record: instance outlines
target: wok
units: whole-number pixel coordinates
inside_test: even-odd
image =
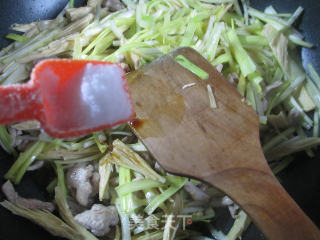
[[[280,181],[289,193],[312,220],[319,226],[320,224],[320,163],[319,159],[320,153],[319,151],[315,158],[310,159],[303,153],[296,155],[296,160],[283,172],[279,176]],[[320,25],[320,21],[318,14],[320,11],[320,1],[316,0],[251,0],[251,5],[256,8],[262,10],[267,6],[271,4],[280,12],[293,12],[300,4],[305,10],[303,15],[298,22],[298,27],[306,38],[306,40],[316,45],[314,49],[302,49],[301,52],[304,67],[307,63],[311,62],[318,72],[320,72],[320,33],[319,29]],[[41,19],[54,18],[66,4],[67,0],[9,0],[0,0],[0,48],[5,46],[10,43],[3,37],[9,32],[8,28],[13,23],[24,23]],[[29,239],[38,240],[43,239],[50,240],[59,239],[52,236],[40,227],[20,217],[15,216],[3,208],[0,208],[0,240],[7,240]],[[27,174],[22,182],[17,188],[18,192],[23,196],[28,197],[35,197],[46,201],[48,197],[44,188],[48,182],[48,177],[47,173],[40,170]],[[215,218],[212,223],[218,228],[226,231],[233,224],[226,209],[217,209]],[[13,158],[0,149],[0,185],[4,183],[3,175],[5,174],[13,162]],[[252,223],[243,236],[243,240],[260,240],[265,239],[259,230]],[[78,6],[84,4],[85,0],[75,0],[75,5]],[[0,193],[0,202],[4,199],[3,193]]]

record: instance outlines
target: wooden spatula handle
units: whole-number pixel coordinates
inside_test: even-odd
[[[283,188],[266,165],[265,170],[261,170],[246,168],[232,168],[210,176],[206,180],[225,192],[232,198],[235,196],[236,201],[247,213],[263,232],[268,239],[273,240],[320,240],[320,231],[308,217],[304,213]],[[261,153],[263,159],[264,157]]]
[[[37,89],[32,82],[28,82],[30,83],[5,86],[0,86],[0,104],[1,108],[0,115],[0,124],[7,124],[15,122],[36,119],[42,107]]]

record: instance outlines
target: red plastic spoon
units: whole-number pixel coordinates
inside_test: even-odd
[[[25,84],[6,86],[0,86],[0,124],[6,124],[15,122],[35,119],[39,121],[47,133],[55,137],[69,137],[82,135],[126,122],[134,116],[133,108],[128,90],[127,82],[122,68],[116,64],[97,61],[69,60],[64,59],[52,59],[42,61],[35,66],[31,74],[31,80]]]

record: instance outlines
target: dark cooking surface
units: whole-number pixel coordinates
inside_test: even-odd
[[[297,160],[287,168],[285,172],[280,175],[281,182],[291,195],[308,215],[309,215],[318,226],[320,225],[320,176],[319,171],[320,167],[320,163],[319,159],[309,159],[303,154],[297,156]],[[293,12],[300,5],[306,9],[300,23],[299,28],[306,37],[306,39],[314,44],[319,46],[317,49],[302,49],[302,56],[304,64],[310,62],[315,66],[318,72],[320,72],[320,51],[319,47],[320,39],[320,20],[319,16],[320,8],[320,0],[251,0],[251,5],[259,9],[263,9],[267,6],[271,4],[281,12]],[[14,22],[24,23],[41,19],[52,18],[56,16],[67,2],[66,0],[0,0],[0,48],[6,46],[9,42],[3,38],[8,32],[8,27]],[[42,240],[58,240],[46,232],[39,227],[24,219],[13,215],[0,206],[0,240],[19,240],[23,239]],[[28,174],[17,188],[22,195],[28,197],[36,197],[40,199],[45,199],[46,195],[43,190],[47,183],[46,176],[40,171],[32,174]],[[14,160],[6,154],[0,148],[0,184],[2,185],[4,181],[2,177],[11,165]],[[243,240],[260,240],[264,239],[254,226],[251,226],[244,235]],[[231,226],[232,222],[230,219],[224,219],[214,223],[218,226]],[[217,210],[217,218],[214,219],[220,219],[218,215],[227,216],[223,210]],[[81,5],[85,0],[75,0],[76,5]],[[3,196],[0,192],[0,201],[3,201]]]

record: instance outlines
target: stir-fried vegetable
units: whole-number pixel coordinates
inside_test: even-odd
[[[209,74],[189,61],[188,59],[181,55],[179,55],[175,57],[175,61],[179,63],[179,64],[187,69],[196,75],[200,78],[204,80],[208,78],[209,76]]]
[[[56,203],[58,206],[60,215],[65,222],[74,229],[75,229],[80,236],[79,240],[80,239],[89,240],[97,240],[97,238],[95,237],[82,226],[78,223],[75,220],[69,208],[68,204],[64,195],[62,191],[58,186],[55,190],[55,199]]]
[[[9,153],[16,155],[16,151],[12,145],[12,140],[10,135],[5,126],[0,126],[0,143],[2,148]]]
[[[25,152],[21,153],[19,157],[12,166],[9,170],[5,176],[6,178],[11,180],[16,184],[20,183],[21,180],[28,168],[36,158],[41,152],[45,146],[46,143],[38,141],[38,142],[33,143]]]
[[[15,24],[11,28],[23,34],[7,34],[14,42],[0,52],[0,83],[4,85],[26,81],[34,62],[46,58],[58,58],[89,59],[116,62],[127,72],[133,71],[178,47],[189,46],[198,51],[211,63],[237,88],[243,99],[255,109],[259,116],[261,127],[260,134],[264,152],[274,173],[278,173],[293,161],[292,154],[302,150],[312,157],[314,148],[320,144],[319,132],[320,78],[312,65],[308,64],[308,75],[303,69],[296,55],[296,46],[309,47],[313,45],[304,41],[302,35],[291,26],[304,10],[300,7],[292,14],[280,14],[271,5],[262,12],[251,8],[246,0],[241,1],[243,13],[238,0],[122,0],[109,0],[105,1],[88,0],[86,7],[74,8],[73,0],[54,20],[39,21],[27,24]],[[57,174],[46,189],[53,195],[62,219],[48,212],[31,210],[6,201],[0,204],[15,214],[25,217],[41,225],[52,234],[70,239],[98,239],[88,231],[96,232],[94,227],[103,226],[108,216],[91,216],[89,210],[81,222],[87,229],[75,220],[94,203],[116,208],[120,219],[112,219],[115,226],[108,234],[110,239],[219,239],[238,239],[250,222],[248,216],[229,199],[227,205],[236,219],[230,231],[225,235],[208,222],[216,215],[213,209],[217,202],[223,205],[222,193],[201,182],[167,174],[155,161],[144,146],[134,135],[126,124],[75,139],[53,139],[41,130],[37,122],[26,122],[7,126],[0,126],[0,143],[4,150],[14,155],[21,153],[4,177],[18,184],[30,166],[35,169],[40,160]],[[175,61],[206,81],[208,74],[183,56],[176,56]],[[211,236],[206,236],[192,229],[191,222],[207,222]],[[208,85],[208,106],[218,108],[214,95],[215,89]],[[304,130],[312,130],[312,137],[307,136]],[[196,83],[188,83],[183,88],[192,87]]]
[[[7,201],[5,201],[0,203],[0,205],[4,207],[10,211],[14,214],[24,217],[40,225],[41,226],[53,235],[56,236],[63,237],[71,240],[75,240],[82,239],[80,235],[77,231],[77,230],[68,225],[59,218],[53,214],[49,212],[32,210],[19,206],[17,206]]]

